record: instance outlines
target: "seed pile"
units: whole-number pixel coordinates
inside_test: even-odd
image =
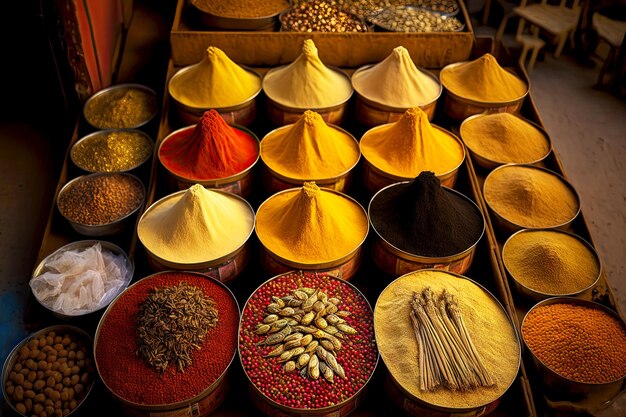
[[[459,6],[457,0],[411,0],[410,3],[415,6],[425,8],[436,12],[450,14],[454,13],[459,11]]]
[[[456,0],[330,0],[330,4],[355,15],[366,18],[384,8],[402,6],[416,6],[442,13],[453,13],[458,11],[459,7]],[[299,4],[307,0],[300,0],[295,3]]]
[[[201,288],[188,285],[185,281],[176,286],[155,288],[141,306],[137,322],[137,334],[138,354],[153,367],[161,373],[165,372],[169,364],[176,366],[181,373],[192,363],[191,354],[192,350],[200,350],[202,342],[208,331],[218,323],[218,313],[215,302],[212,298],[205,296]]]
[[[87,138],[81,141],[74,146],[71,151],[71,155],[73,162],[80,168],[92,172],[100,172],[127,171],[139,165],[143,162],[147,160],[152,153],[153,148],[153,144],[151,140],[143,134],[137,131],[110,131]]]
[[[350,285],[341,280],[330,276],[311,273],[293,272],[276,277],[263,285],[253,293],[243,311],[239,339],[241,360],[245,371],[251,382],[263,395],[284,406],[301,409],[319,408],[339,404],[356,394],[370,378],[377,361],[377,350],[373,334],[372,311],[364,297]],[[289,294],[279,298],[276,294]]]
[[[369,20],[373,23],[387,30],[401,32],[449,32],[460,31],[463,27],[461,21],[455,17],[446,16],[423,9],[411,7],[391,7],[382,10],[380,13],[370,16]]]
[[[418,344],[419,360],[419,379],[420,389],[424,391],[433,391],[442,386],[452,390],[469,391],[481,386],[485,387],[492,386],[496,383],[485,367],[481,358],[464,323],[457,303],[453,296],[444,290],[437,298],[430,288],[426,287],[421,293],[413,292],[412,307],[410,317]]]
[[[92,174],[83,177],[73,183],[59,195],[58,205],[61,213],[70,220],[83,225],[102,225],[111,223],[127,215],[140,206],[144,198],[144,191],[143,186],[139,180],[132,176],[120,174]]]
[[[24,415],[35,415],[41,417],[59,417],[64,416],[76,409],[86,395],[91,385],[94,369],[90,351],[84,341],[72,333],[58,334],[53,330],[45,334],[31,339],[19,349],[16,361],[9,373],[8,378],[5,382],[6,393],[17,411]]]
[[[151,119],[156,114],[157,108],[157,104],[156,97],[141,89],[133,88],[128,88],[101,94],[92,99],[84,109],[84,113],[85,117],[90,124],[98,129],[131,128],[136,127]]]
[[[366,32],[367,28],[360,19],[345,12],[325,1],[317,0],[313,0],[308,2],[304,2],[294,8],[283,16],[281,20],[283,29],[292,31],[307,32]]]

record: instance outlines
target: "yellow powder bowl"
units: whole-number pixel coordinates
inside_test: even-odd
[[[551,297],[560,296],[574,297],[588,300],[592,300],[592,290],[598,282],[602,273],[601,263],[596,251],[591,244],[579,236],[559,229],[524,229],[515,233],[508,238],[502,248],[502,256],[505,269],[508,275],[511,279],[517,292],[523,296],[535,302],[541,301]],[[586,251],[590,260],[594,260],[598,271],[594,273],[590,271],[589,279],[589,283],[573,291],[541,291],[529,284],[527,280],[511,271],[512,267],[511,251],[516,242],[522,239],[535,239],[537,245],[541,244],[546,233],[557,235],[564,239],[571,240],[569,246],[575,245]],[[533,270],[534,274],[542,275],[542,269]],[[570,282],[569,277],[562,277]],[[582,272],[580,267],[577,272]],[[530,265],[527,261],[526,266]],[[544,275],[545,279],[549,279]]]
[[[187,189],[194,184],[202,184],[206,189],[226,191],[243,197],[247,197],[253,192],[253,171],[259,159],[258,155],[259,153],[258,137],[250,130],[243,126],[235,125],[230,126],[246,133],[255,139],[257,143],[257,157],[253,163],[246,169],[232,176],[222,178],[207,180],[198,180],[183,177],[174,173],[162,162],[160,150],[164,143],[169,139],[180,136],[185,136],[190,137],[197,125],[192,125],[174,131],[164,138],[159,145],[158,156],[160,164],[167,173],[167,178],[170,190],[183,190]]]
[[[498,405],[500,400],[516,379],[521,361],[521,347],[515,328],[501,303],[486,289],[476,282],[462,275],[434,269],[425,269],[406,274],[392,281],[381,293],[374,308],[374,329],[379,352],[387,370],[385,389],[389,399],[409,415],[418,416],[485,415],[494,410]],[[419,386],[419,358],[418,347],[410,316],[411,308],[410,303],[414,291],[418,293],[429,287],[436,295],[444,290],[455,297],[468,333],[482,359],[486,369],[496,382],[494,387],[479,387],[472,391],[453,391],[441,388],[431,392],[422,391]]]
[[[464,128],[470,124],[485,121],[489,113],[484,113],[468,117],[460,124],[460,135],[473,161],[479,166],[488,170],[491,170],[499,166],[509,163],[515,163],[533,165],[540,165],[547,157],[550,153],[552,148],[551,140],[545,129],[531,121],[519,118],[530,125],[538,131],[542,133],[545,139],[547,151],[544,155],[533,158],[533,160],[513,160],[514,158],[508,161],[499,161],[495,158],[491,156],[486,156],[484,151],[478,142],[486,138],[473,138],[464,133]],[[522,144],[526,138],[520,136],[519,140]]]
[[[525,229],[532,229],[553,228],[566,230],[580,213],[580,199],[576,190],[567,180],[558,174],[545,168],[532,165],[518,164],[505,164],[495,169],[487,176],[483,185],[483,194],[488,210],[492,217],[495,227],[503,233],[513,233]],[[549,221],[537,221],[533,212],[525,212],[523,220],[514,220],[502,213],[502,209],[497,207],[491,199],[501,193],[494,191],[494,185],[498,184],[510,190],[520,187],[520,191],[524,196],[524,203],[532,196],[532,192],[526,189],[524,185],[509,183],[500,179],[503,170],[529,170],[552,180],[552,182],[559,185],[559,196],[555,195],[554,190],[542,189],[545,200],[549,200],[557,203],[561,201],[563,196],[575,202],[575,207],[569,215],[561,215],[561,220]]]
[[[400,119],[408,108],[399,108],[386,105],[383,103],[368,99],[355,88],[356,94],[356,110],[355,114],[358,122],[366,126],[371,127],[394,122]],[[430,72],[418,67],[418,69],[429,77],[439,85],[439,92],[437,96],[429,102],[420,104],[413,107],[420,107],[427,115],[430,122],[434,118],[437,101],[440,98],[443,88],[438,78]],[[358,76],[359,72],[366,71],[375,65],[371,64],[357,69],[353,75],[353,78]]]
[[[83,116],[89,125],[98,130],[105,129],[131,129],[142,128],[152,121],[158,112],[157,95],[154,90],[142,84],[130,83],[124,83],[111,86],[98,91],[85,101],[83,108]],[[113,112],[112,114],[117,116],[131,112],[135,116],[142,114],[142,118],[137,118],[136,123],[131,123],[119,124],[120,120],[98,120],[98,116],[102,116],[102,107],[110,109],[112,103],[116,103],[119,107],[127,103],[129,108],[123,109],[119,109],[117,113]],[[135,102],[122,103],[121,97],[128,93],[134,93],[138,94]],[[136,106],[143,106],[140,113]]]
[[[355,147],[359,150],[359,156],[351,167],[341,174],[328,178],[318,178],[302,179],[294,178],[284,175],[272,169],[263,160],[263,155],[261,154],[260,159],[264,162],[263,167],[262,177],[264,188],[269,192],[273,194],[280,191],[302,186],[304,182],[313,181],[320,187],[334,190],[340,192],[345,192],[351,185],[355,167],[357,166],[361,156],[358,142],[354,136],[344,129],[338,126],[333,125],[329,125],[329,127],[349,136],[354,142]],[[292,126],[288,125],[270,131],[264,138],[266,138],[290,128]]]
[[[383,171],[368,161],[367,157],[363,154],[364,168],[363,180],[365,185],[369,192],[373,194],[390,185],[400,182],[411,181],[420,173],[416,172],[414,176],[406,177],[402,177]],[[452,188],[456,182],[458,175],[459,168],[463,165],[466,156],[464,147],[460,139],[452,133],[436,125],[432,125],[432,127],[452,137],[457,142],[458,142],[463,153],[463,156],[456,167],[449,171],[442,173],[435,173],[437,178],[440,180],[442,186]],[[388,124],[374,127],[367,131],[364,136],[371,132],[375,132],[376,130],[386,128]]]
[[[168,90],[169,96],[174,104],[178,118],[183,125],[196,124],[205,112],[211,109],[218,111],[222,117],[227,123],[248,126],[255,120],[257,112],[257,107],[256,98],[261,91],[261,87],[250,97],[238,104],[219,107],[196,107],[185,104],[175,98],[172,94],[170,87],[171,83],[175,83],[177,78],[182,76],[188,71],[193,70],[193,67],[199,64],[194,64],[181,69],[170,78],[168,85]],[[241,65],[241,67],[261,79],[262,77],[259,73],[248,67]]]
[[[520,96],[508,101],[494,102],[484,102],[478,101],[457,95],[450,91],[446,86],[445,82],[441,81],[444,89],[446,94],[444,105],[444,112],[454,120],[461,121],[471,116],[485,112],[498,112],[519,113],[525,98],[528,94],[530,90],[530,80],[526,77],[522,78],[517,74],[512,71],[505,70],[526,82],[527,87],[526,91]],[[443,80],[442,74],[449,70],[466,64],[468,62],[459,62],[446,65],[441,71],[440,78]]]
[[[362,210],[363,216],[367,223],[367,229],[361,241],[353,250],[337,259],[328,262],[306,263],[295,261],[278,255],[265,245],[262,239],[259,238],[262,247],[260,253],[261,264],[264,270],[271,275],[279,275],[294,270],[298,270],[323,273],[348,281],[355,275],[361,263],[362,257],[362,247],[366,239],[369,232],[369,223],[367,220],[367,213],[363,207],[355,200],[351,197],[340,192],[330,189],[320,188],[321,192],[331,193],[346,199]],[[293,188],[287,190],[281,191],[268,198],[258,208],[257,213],[261,213],[265,205],[274,198],[281,195],[300,192],[300,188]],[[257,223],[257,235],[260,229]]]
[[[251,250],[249,241],[254,231],[254,210],[246,200],[238,195],[219,190],[213,190],[213,191],[236,199],[245,204],[249,209],[252,216],[252,226],[243,243],[237,248],[230,253],[215,259],[208,259],[204,261],[192,263],[183,263],[170,260],[160,257],[148,249],[139,237],[145,252],[148,264],[154,272],[158,272],[170,270],[197,272],[218,280],[223,283],[227,283],[232,281],[239,276],[250,260]],[[161,205],[166,204],[172,199],[180,199],[188,190],[182,190],[166,196],[151,205],[143,214],[139,220],[139,223],[154,210]]]

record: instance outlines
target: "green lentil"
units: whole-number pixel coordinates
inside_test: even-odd
[[[153,150],[153,144],[151,140],[141,132],[135,131],[131,131],[116,130],[101,133],[84,139],[79,142],[72,148],[71,155],[73,161],[79,168],[91,172],[102,172],[125,171],[132,169],[148,159]]]

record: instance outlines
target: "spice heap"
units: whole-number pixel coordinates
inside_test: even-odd
[[[502,255],[505,266],[514,279],[525,287],[540,293],[552,295],[562,295],[573,294],[584,290],[593,284],[600,274],[600,266],[597,256],[580,240],[575,236],[555,230],[529,230],[524,232],[513,235],[504,246]]]
[[[142,89],[132,88],[119,88],[97,95],[86,104],[84,111],[84,115],[89,124],[99,129],[110,129],[133,128],[142,125],[151,119],[157,113],[157,106],[156,97]]]
[[[51,331],[26,341],[19,349],[16,360],[12,368],[7,370],[8,376],[5,382],[6,397],[13,405],[17,411],[23,415],[34,415],[44,417],[65,416],[77,408],[90,390],[93,383],[93,375],[95,371],[91,355],[91,350],[86,341],[76,334]]]
[[[427,287],[420,293],[413,292],[412,308],[410,316],[418,346],[420,389],[424,391],[433,391],[441,386],[453,390],[466,391],[482,387],[493,386],[495,382],[486,369],[466,327],[454,296],[444,290],[436,300],[431,288]]]
[[[142,183],[135,177],[128,175],[115,173],[107,174],[101,174],[97,173],[84,176],[76,180],[60,193],[58,199],[58,208],[63,216],[76,223],[87,225],[106,225],[121,219],[137,209],[143,202],[145,193]]]
[[[579,209],[579,202],[576,195],[560,177],[553,173],[529,166],[512,166],[502,166],[488,175],[484,184],[484,193],[485,199],[491,209],[505,219],[519,226],[530,228],[555,227],[571,221],[577,214]]]
[[[458,167],[464,159],[464,150],[462,145],[452,134],[431,125],[426,114],[420,108],[411,108],[396,122],[387,124],[371,129],[364,134],[360,143],[362,153],[365,159],[375,167],[391,175],[406,178],[414,178],[424,171],[433,171],[437,175],[449,173]]]
[[[478,155],[491,161],[502,163],[533,163],[545,157],[550,151],[550,145],[548,139],[544,133],[526,121],[510,113],[493,113],[469,119],[462,123],[460,130],[461,137],[468,148]]]
[[[359,161],[360,153],[356,140],[346,132],[332,126],[327,125],[320,115],[307,109],[295,124],[286,127],[269,133],[261,142],[261,157],[263,161],[270,169],[279,174],[289,178],[304,180],[333,178],[342,175],[352,168]]]
[[[462,30],[464,25],[460,20],[455,17],[443,16],[441,14],[424,9],[413,7],[400,6],[386,8],[381,11],[370,16],[369,21],[386,30],[398,32],[454,32]]]
[[[244,244],[250,235],[254,225],[254,214],[250,207],[244,200],[228,194],[208,190],[196,183],[186,191],[175,193],[156,202],[147,210],[138,223],[137,234],[142,243],[151,253],[164,260],[184,264],[191,264],[205,262],[220,258],[233,252]]]
[[[168,85],[169,94],[178,102],[193,108],[226,108],[241,104],[249,100],[259,92],[261,87],[261,78],[256,74],[241,67],[231,60],[223,51],[216,47],[210,45],[200,62],[189,67],[183,72],[172,77]]]
[[[360,70],[353,75],[352,82],[355,90],[365,99],[391,107],[404,109],[429,104],[438,98],[441,92],[441,87],[438,82],[429,75],[418,69],[413,62],[406,48],[399,46],[383,61],[364,70]]]
[[[233,18],[248,18],[267,17],[275,15],[288,8],[290,3],[286,0],[267,0],[263,1],[253,0],[192,0],[192,4],[202,11],[218,16]]]
[[[278,357],[278,363],[284,363],[282,370],[286,373],[299,369],[302,376],[315,380],[322,376],[328,383],[334,383],[334,374],[343,379],[348,379],[343,368],[336,359],[343,342],[349,335],[353,335],[358,332],[346,322],[345,318],[350,317],[350,312],[338,308],[342,301],[338,298],[329,296],[324,292],[314,288],[302,287],[283,297],[272,296],[272,302],[267,307],[267,314],[254,330],[257,335],[268,335],[259,344],[272,347],[265,357]]]
[[[401,6],[415,6],[442,13],[453,13],[459,10],[458,3],[454,0],[331,0],[329,3],[360,17],[366,18],[373,14],[380,12],[381,9],[385,8]],[[309,0],[297,0],[294,4],[299,4]]]
[[[99,133],[84,139],[77,143],[71,150],[71,159],[81,169],[92,172],[102,172],[125,171],[135,168],[147,160],[152,153],[154,144],[145,134],[137,131],[131,131],[118,130]]]
[[[318,188],[314,182],[305,182],[303,187],[275,194],[263,203],[257,211],[256,232],[264,247],[274,254],[286,260],[303,264],[317,264],[339,260],[355,251],[365,239],[368,231],[367,215],[358,203],[338,193]]]
[[[306,39],[303,44],[302,52],[298,58],[290,64],[270,70],[263,79],[263,90],[270,99],[286,107],[305,109],[319,109],[331,107],[347,101],[351,96],[353,91],[350,80],[345,74],[325,66],[318,56],[318,51],[312,39]]]
[[[488,53],[473,61],[465,62],[453,67],[445,67],[440,74],[440,78],[444,87],[455,95],[467,99],[479,102],[490,103],[508,102],[519,99],[527,92],[529,87],[526,82],[501,67],[494,56]]]
[[[102,380],[114,394],[129,402],[146,405],[164,405],[190,400],[211,386],[227,369],[235,355],[237,343],[237,329],[239,322],[239,311],[233,295],[226,287],[203,275],[185,272],[164,272],[141,280],[126,290],[120,297],[115,300],[100,323],[100,330],[95,339],[95,357]],[[192,287],[200,289],[204,298],[211,298],[214,302],[213,309],[219,312],[219,320],[208,331],[199,345],[200,349],[190,350],[188,354],[191,360],[184,372],[161,372],[148,364],[137,352],[139,348],[137,333],[137,321],[141,314],[142,306],[156,289],[168,287],[180,287],[182,283],[186,283],[183,287]],[[178,298],[172,301],[177,314],[184,314],[184,299]],[[169,364],[178,367],[176,363]]]
[[[132,278],[132,266],[122,254],[116,254],[105,248],[98,242],[87,247],[72,249],[63,249],[46,259],[40,274],[32,279],[29,284],[37,300],[49,309],[62,314],[75,316],[95,311],[107,305]]]
[[[612,382],[626,375],[626,331],[623,324],[600,308],[589,306],[566,303],[555,303],[535,307],[527,315],[522,326],[522,335],[531,352],[547,367],[566,378],[582,383],[597,384]]]
[[[367,27],[360,19],[345,12],[334,6],[329,2],[321,0],[310,0],[299,4],[281,17],[282,29],[285,30],[303,32],[367,32]]]
[[[494,297],[481,287],[466,278],[439,270],[420,270],[400,277],[387,286],[379,296],[374,313],[374,324],[376,339],[382,359],[395,381],[409,396],[433,406],[460,410],[484,406],[500,398],[517,377],[520,361],[520,348],[516,333],[503,308]],[[426,361],[426,357],[421,354],[411,318],[413,293],[421,294],[427,287],[436,295],[445,292],[455,299],[465,327],[471,338],[476,351],[480,356],[485,369],[496,384],[488,386],[479,386],[472,390],[466,391],[445,389],[430,391],[420,389],[421,372],[423,368],[420,361]],[[416,373],[416,369],[420,369],[420,377]]]
[[[190,285],[181,281],[178,285],[154,288],[142,304],[137,319],[137,343],[139,356],[160,373],[164,373],[170,363],[182,373],[192,362],[191,353],[195,350],[200,350],[203,341],[209,330],[215,327],[218,321],[218,313],[214,300],[210,297],[206,296],[201,288]]]
[[[162,143],[159,149],[159,159],[166,169],[178,176],[193,180],[207,180],[231,177],[244,171],[253,165],[258,158],[259,150],[258,141],[254,137],[242,130],[229,126],[216,110],[212,109],[204,114],[190,135],[185,132],[170,137]]]
[[[292,272],[274,278],[260,287],[252,294],[243,311],[239,337],[240,356],[244,370],[256,389],[273,401],[285,406],[300,409],[320,408],[339,404],[355,395],[367,382],[374,370],[377,360],[377,349],[373,339],[372,312],[365,298],[353,287],[340,279],[321,274]],[[266,330],[274,333],[258,335]],[[278,297],[282,294],[290,294],[283,297]]]
[[[416,255],[432,257],[442,257],[458,254],[475,245],[482,235],[484,228],[484,222],[480,213],[471,202],[450,190],[441,187],[440,182],[432,172],[424,171],[411,183],[395,185],[379,192],[370,203],[370,220],[373,227],[381,237],[398,249]]]

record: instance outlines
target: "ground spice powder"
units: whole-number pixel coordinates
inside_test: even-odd
[[[364,70],[356,72],[351,79],[354,89],[362,96],[368,100],[387,106],[406,109],[412,107],[416,107],[430,103],[437,99],[441,91],[441,87],[437,81],[416,67],[411,58],[406,48],[400,46],[395,48],[385,60]]]
[[[513,327],[501,305],[489,293],[469,280],[439,270],[421,270],[400,277],[387,286],[379,296],[374,313],[374,326],[377,344],[382,358],[387,368],[395,380],[409,395],[434,406],[457,409],[474,408],[489,404],[502,396],[516,378],[520,361],[520,347]],[[431,392],[422,391],[419,387],[419,365],[418,346],[410,318],[411,307],[410,302],[414,292],[422,292],[428,286],[435,293],[446,291],[455,297],[467,329],[478,352],[481,356],[486,369],[496,382],[493,387],[480,387],[472,391],[465,392],[442,389]]]
[[[611,382],[626,375],[626,331],[623,324],[599,308],[588,306],[565,303],[558,303],[538,306],[528,313],[522,325],[522,335],[531,352],[550,369],[565,377],[579,382],[596,384]]]
[[[226,288],[203,276],[187,273],[165,272],[139,281],[128,289],[114,302],[101,321],[95,341],[95,357],[101,378],[110,390],[127,401],[139,404],[152,405],[170,404],[191,399],[210,386],[227,368],[236,352],[239,311],[233,296]],[[154,288],[177,285],[183,282],[201,288],[205,295],[213,299],[219,312],[219,322],[207,332],[200,349],[191,353],[192,361],[183,374],[177,371],[172,366],[162,375],[137,355],[136,319],[143,303]]]
[[[513,165],[501,167],[489,174],[484,183],[484,194],[486,202],[499,215],[517,225],[528,228],[546,228],[558,226],[572,220],[576,215],[579,209],[579,202],[575,193],[571,191],[565,182],[556,175],[547,171],[528,166],[517,166]]]
[[[296,123],[285,128],[271,132],[261,141],[261,157],[264,163],[273,171],[286,177],[302,180],[316,180],[336,177],[348,171],[358,162],[360,155],[358,145],[354,138],[346,132],[326,124],[320,115],[308,109]]]
[[[291,6],[287,0],[263,0],[265,1],[253,0],[192,0],[192,4],[201,10],[214,15],[233,18],[250,18],[263,17],[275,15]]]
[[[149,158],[152,153],[154,145],[152,141],[142,133],[135,131],[116,130],[110,131],[83,139],[74,146],[71,151],[71,158],[78,167],[87,171],[94,172],[103,172],[126,171],[136,167]]]
[[[504,163],[533,163],[545,157],[550,151],[550,145],[548,139],[544,133],[526,121],[510,113],[494,113],[469,119],[462,123],[460,130],[461,137],[468,148],[478,155],[495,162]]]
[[[440,74],[440,78],[444,87],[455,95],[470,100],[487,103],[495,103],[512,101],[520,98],[527,92],[529,87],[526,82],[501,67],[494,56],[488,53],[473,61],[468,61],[452,67],[445,67]]]
[[[356,250],[366,237],[368,230],[367,215],[358,203],[340,194],[327,190],[318,188],[314,182],[305,182],[303,187],[276,194],[264,202],[257,211],[256,226],[257,235],[262,244],[273,253],[287,260],[304,264],[315,264],[334,261],[346,256]]]
[[[597,279],[600,272],[600,266],[597,256],[584,244],[576,237],[560,231],[539,230],[535,231],[529,230],[510,237],[503,249],[503,260],[506,267],[515,280],[526,287],[543,294],[558,295],[572,294],[586,289]]]
[[[84,110],[84,114],[87,121],[93,126],[99,129],[110,129],[133,128],[143,124],[152,118],[157,113],[157,105],[155,96],[141,89],[135,88],[128,88],[126,89],[112,90],[111,92],[98,95],[88,102]]]
[[[371,201],[369,211],[372,225],[382,238],[397,248],[410,254],[433,257],[451,256],[467,250],[479,240],[484,230],[484,223],[480,212],[469,202],[451,191],[441,187],[440,182],[432,172],[422,172],[413,182],[390,187],[378,193]]]
[[[217,259],[232,253],[247,241],[254,226],[254,213],[245,201],[234,196],[206,189],[196,183],[184,192],[172,194],[154,203],[145,213],[138,224],[137,230],[138,236],[144,246],[153,254],[167,261],[185,264],[201,263]]]
[[[302,52],[298,58],[290,64],[269,71],[263,79],[263,90],[270,99],[286,107],[306,109],[320,109],[335,106],[348,100],[352,94],[353,90],[349,77],[336,70],[326,67],[319,57],[317,48],[311,38],[304,41]]]
[[[168,86],[169,93],[175,100],[184,105],[195,108],[222,108],[234,106],[248,101],[261,90],[261,78],[256,74],[241,67],[231,60],[223,51],[216,47],[209,45],[205,55],[200,62],[190,67],[183,73],[172,78]]]
[[[426,114],[420,108],[411,108],[396,122],[384,125],[371,129],[364,134],[360,143],[361,151],[365,159],[372,165],[386,173],[407,179],[416,177],[423,171],[433,171],[437,176],[453,171],[461,164],[465,156],[463,146],[452,134],[431,125]]]
[[[228,125],[216,110],[212,109],[205,112],[190,136],[182,135],[173,136],[164,141],[159,149],[159,157],[162,164],[171,172],[186,179],[197,180],[207,180],[231,177],[249,168],[257,160],[259,153],[258,140],[244,131]]]

